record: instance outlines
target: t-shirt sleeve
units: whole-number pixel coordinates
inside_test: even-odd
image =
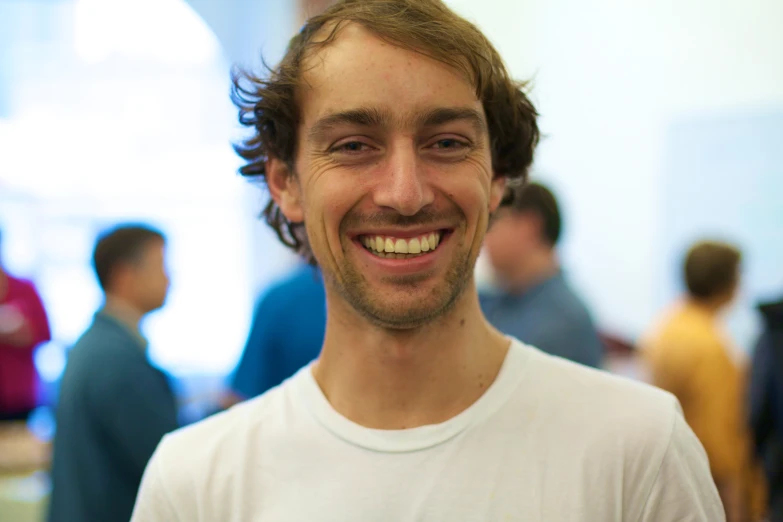
[[[675,349],[662,350],[656,349],[648,351],[647,356],[655,385],[674,394],[682,404],[688,415],[687,421],[707,453],[713,475],[720,480],[735,477],[741,469],[743,446],[741,404],[742,391],[739,382],[739,372],[731,360],[725,347],[713,339],[699,339],[691,342],[689,346],[678,344]]]
[[[725,522],[725,513],[718,492],[711,475],[706,455],[700,443],[679,412],[675,416],[674,425],[667,449],[661,462],[657,475],[647,499],[640,522]]]
[[[162,521],[175,522],[182,520],[179,516],[166,488],[166,482],[161,469],[161,449],[159,448],[150,461],[144,473],[130,522],[158,522]]]

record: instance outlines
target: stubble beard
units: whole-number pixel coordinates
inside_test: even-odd
[[[384,287],[394,287],[395,302],[384,301],[383,290],[375,290],[353,262],[345,260],[338,269],[341,277],[337,277],[333,274],[325,274],[332,286],[353,309],[375,326],[387,329],[400,330],[408,330],[422,327],[448,314],[455,306],[469,285],[476,259],[471,259],[470,252],[460,252],[459,256],[454,258],[441,283],[423,299],[415,294],[417,285],[433,276],[428,274],[386,277]],[[398,296],[405,293],[406,289],[410,289],[410,299],[399,299]]]

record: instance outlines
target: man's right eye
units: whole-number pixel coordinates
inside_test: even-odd
[[[330,149],[330,152],[335,153],[348,153],[348,154],[364,152],[370,148],[367,144],[357,141],[352,141],[339,144]]]

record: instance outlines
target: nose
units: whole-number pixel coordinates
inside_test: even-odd
[[[415,144],[410,140],[401,140],[391,146],[385,161],[385,168],[379,174],[380,178],[374,192],[374,203],[379,206],[393,209],[402,215],[409,216],[415,215],[423,208],[432,203],[434,199],[434,193],[427,180],[421,160],[418,155]]]

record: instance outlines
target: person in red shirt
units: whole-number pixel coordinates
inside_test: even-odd
[[[35,348],[40,344],[51,339],[49,323],[43,304],[33,283],[10,275],[0,263],[0,420],[24,420],[37,405],[37,374],[33,357]]]

